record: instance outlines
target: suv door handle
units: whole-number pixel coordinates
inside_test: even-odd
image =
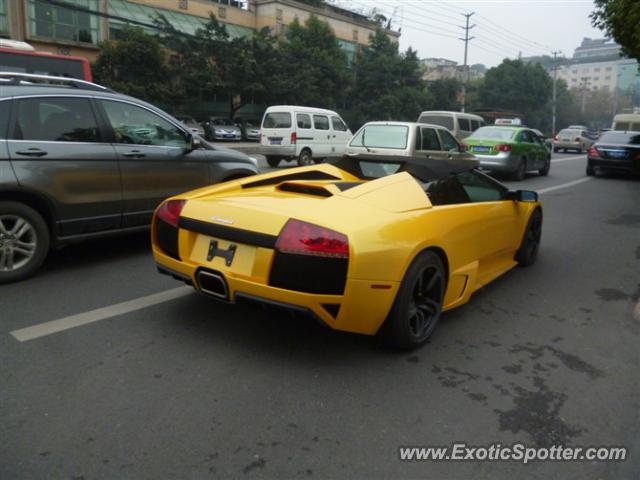
[[[26,150],[16,151],[16,154],[25,156],[36,157],[40,157],[45,156],[49,153],[48,152],[41,150],[37,148],[31,148]]]
[[[146,157],[146,155],[139,151],[135,150],[129,152],[123,153],[123,157],[124,156],[128,158],[142,158]]]

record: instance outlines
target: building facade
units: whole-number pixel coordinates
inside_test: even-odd
[[[464,66],[460,65],[455,61],[442,58],[425,58],[420,61],[424,68],[423,79],[427,81],[433,81],[442,79],[453,78],[464,82],[465,76]],[[468,67],[468,80],[471,81],[483,78],[487,68],[481,64],[475,64]]]
[[[115,37],[120,29],[127,24],[138,26],[150,32],[155,31],[154,20],[160,13],[180,31],[191,34],[204,25],[212,13],[224,25],[231,36],[244,36],[268,26],[277,35],[284,34],[287,26],[297,18],[304,22],[312,13],[328,23],[333,29],[342,47],[350,58],[354,58],[359,48],[368,45],[369,36],[374,33],[378,25],[362,15],[330,5],[316,7],[292,0],[248,0],[244,1],[226,0],[0,0],[0,36],[28,42],[39,51],[68,55],[82,56],[94,61],[99,51],[98,43]],[[388,35],[397,42],[399,33],[387,30]]]

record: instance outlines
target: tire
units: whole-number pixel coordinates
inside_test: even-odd
[[[540,209],[536,208],[531,215],[527,224],[520,247],[516,253],[515,259],[521,267],[526,267],[534,264],[537,258],[541,238],[542,224],[542,213]]]
[[[512,179],[516,181],[520,181],[524,180],[526,172],[526,160],[527,159],[523,158],[519,161],[516,171],[512,173]]]
[[[553,151],[554,153],[558,153],[559,151],[559,149],[555,147],[553,147]]]
[[[596,174],[594,167],[588,163],[586,169],[586,175],[589,176],[595,176]]]
[[[550,156],[545,160],[545,164],[543,168],[539,169],[539,175],[542,176],[547,176],[550,170],[551,164],[551,158]]]
[[[404,276],[392,307],[378,335],[386,345],[393,348],[405,350],[415,349],[425,344],[433,332],[440,318],[447,283],[446,272],[442,260],[434,251],[425,251],[418,255],[411,264]]]
[[[48,254],[50,242],[50,234],[46,223],[39,213],[27,205],[18,202],[4,201],[0,203],[0,284],[18,281],[27,278],[36,272]]]
[[[311,151],[306,148],[301,151],[301,152],[298,158],[297,162],[299,166],[307,166],[314,165],[315,163],[312,157]]]
[[[281,159],[280,157],[272,156],[266,156],[266,160],[268,165],[273,168],[277,168],[279,165],[281,161]]]

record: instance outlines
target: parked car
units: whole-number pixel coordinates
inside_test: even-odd
[[[58,85],[50,84],[45,76],[13,73],[0,73],[0,123],[0,284],[23,279],[36,271],[47,255],[49,248],[88,238],[148,228],[154,209],[167,197],[211,184],[257,174],[257,163],[242,153],[214,147],[192,134],[184,124],[150,104],[91,83],[67,78],[57,78]]]
[[[193,133],[204,137],[204,129],[201,124],[196,121],[194,117],[187,115],[177,115],[174,117],[181,122]]]
[[[524,179],[526,171],[537,170],[540,175],[547,175],[550,169],[551,161],[551,154],[539,138],[531,129],[518,126],[487,126],[479,129],[465,140],[470,150],[479,160],[482,168],[491,171],[510,174],[515,181]]]
[[[325,158],[339,157],[343,155],[347,144],[352,134],[345,122],[335,111],[310,107],[281,105],[268,107],[262,119],[262,129],[261,143],[268,164],[272,167],[277,167],[282,160],[297,160],[298,165],[303,166],[321,162]]]
[[[260,141],[260,124],[259,120],[249,119],[236,119],[236,124],[241,130],[241,134],[242,140],[247,141]]]
[[[352,155],[360,154],[389,156],[389,155],[443,160],[448,159],[473,160],[474,156],[465,151],[465,147],[459,143],[447,129],[441,126],[410,122],[368,122],[358,130],[349,143],[345,153]]]
[[[587,156],[587,160],[586,175],[593,176],[600,172],[618,171],[636,174],[640,174],[640,130],[638,131],[612,131],[604,133],[600,139],[589,149]]]
[[[221,117],[209,117],[203,124],[206,139],[210,141],[220,141],[224,140],[229,141],[241,141],[242,137],[241,129],[229,118]]]
[[[562,130],[554,137],[553,144],[553,150],[554,152],[573,150],[582,153],[592,146],[593,141],[589,136],[586,130],[572,129],[568,128]]]
[[[419,116],[417,122],[434,125],[439,125],[448,129],[457,139],[461,141],[479,128],[485,125],[484,119],[478,115],[453,111],[424,111]]]

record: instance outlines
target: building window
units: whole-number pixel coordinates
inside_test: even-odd
[[[599,80],[599,76],[597,76],[593,77],[594,82],[595,81],[598,81]]]
[[[607,66],[605,70],[608,71],[612,71],[612,67],[610,65],[608,68]]]
[[[572,70],[572,74],[577,74],[578,72],[577,68],[576,70]]]
[[[609,85],[605,85],[602,87],[602,91],[603,90],[608,92],[610,89]]]
[[[219,5],[218,12],[218,17],[222,19],[226,19],[227,17],[227,11],[226,7],[220,6]]]
[[[94,44],[98,43],[98,17],[91,14],[86,10],[98,11],[97,0],[65,0],[69,7],[49,3],[42,0],[29,0],[28,11],[30,30],[32,36],[59,40]]]
[[[353,29],[352,37],[354,41],[358,41],[358,29]]]
[[[278,8],[277,10],[276,8],[276,20],[282,22],[283,20],[283,10]]]
[[[594,67],[594,72],[600,72],[600,67],[596,67],[595,69]]]
[[[277,23],[276,24],[276,35],[278,36],[282,36],[285,34],[285,30],[286,28],[284,23],[279,22]]]
[[[583,68],[583,73],[589,73],[589,68]]]
[[[606,75],[605,80],[610,80],[611,78],[611,76],[607,76]]]
[[[178,3],[179,9],[188,10],[188,0],[179,0],[179,5]]]
[[[0,33],[8,33],[8,25],[6,9],[5,0],[0,0]]]

